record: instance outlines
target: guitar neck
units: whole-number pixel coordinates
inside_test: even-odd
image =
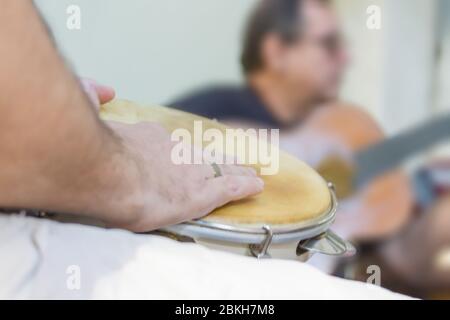
[[[450,138],[450,115],[444,115],[430,121],[420,126],[388,139],[384,141],[358,153],[355,158],[357,171],[353,178],[353,186],[357,188],[362,186],[376,177],[388,171],[397,167],[407,159],[417,154]]]

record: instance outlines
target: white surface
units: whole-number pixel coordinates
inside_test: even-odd
[[[65,225],[53,222],[18,216],[4,216],[0,217],[0,298],[87,299],[133,298],[142,299],[323,299],[400,299],[404,297],[370,285],[342,280],[328,276],[308,265],[293,261],[259,260],[210,250],[194,244],[181,244],[167,239],[154,236],[136,235],[123,231],[102,229],[77,225]],[[80,268],[80,290],[68,290],[67,281],[72,275],[67,273],[68,268],[74,265]]]

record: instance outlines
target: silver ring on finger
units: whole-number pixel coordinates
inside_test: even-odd
[[[223,174],[221,168],[215,163],[211,163],[211,166],[214,172],[214,178],[218,178],[223,176]]]

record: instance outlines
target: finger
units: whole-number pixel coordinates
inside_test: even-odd
[[[204,194],[208,196],[204,197],[206,200],[205,209],[202,213],[203,215],[207,214],[220,207],[230,202],[240,200],[261,193],[264,188],[264,182],[261,178],[246,176],[225,176],[209,180],[206,184],[206,190]]]
[[[103,85],[97,84],[96,84],[95,88],[97,93],[100,104],[103,104],[109,102],[114,99],[115,95],[116,95],[115,90],[111,87]]]
[[[94,81],[89,79],[81,79],[81,84],[83,88],[89,99],[97,110],[100,106],[100,102],[99,97],[97,93],[96,86]]]
[[[256,177],[257,173],[255,169],[250,167],[239,166],[231,165],[219,165],[222,175],[247,176],[251,176]]]
[[[111,87],[99,84],[95,80],[84,78],[80,80],[85,91],[88,95],[90,99],[94,104],[98,108],[102,104],[106,103],[114,99],[115,95],[115,90]]]
[[[219,176],[242,176],[257,177],[257,172],[254,168],[250,167],[239,166],[229,165],[218,165],[219,171]],[[218,173],[216,171],[211,164],[201,166],[203,171],[206,179],[210,179],[215,178]]]

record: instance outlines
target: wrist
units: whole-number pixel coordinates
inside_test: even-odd
[[[88,207],[83,213],[94,217],[101,220],[111,227],[120,227],[130,229],[139,222],[140,213],[144,210],[144,198],[140,182],[141,178],[141,174],[136,156],[119,140],[119,146],[108,161],[97,164],[97,169],[94,169],[94,179],[90,178],[88,180],[93,180],[98,182],[90,192],[84,193],[85,201]],[[92,188],[85,187],[84,191]],[[93,198],[92,193],[96,194]]]

